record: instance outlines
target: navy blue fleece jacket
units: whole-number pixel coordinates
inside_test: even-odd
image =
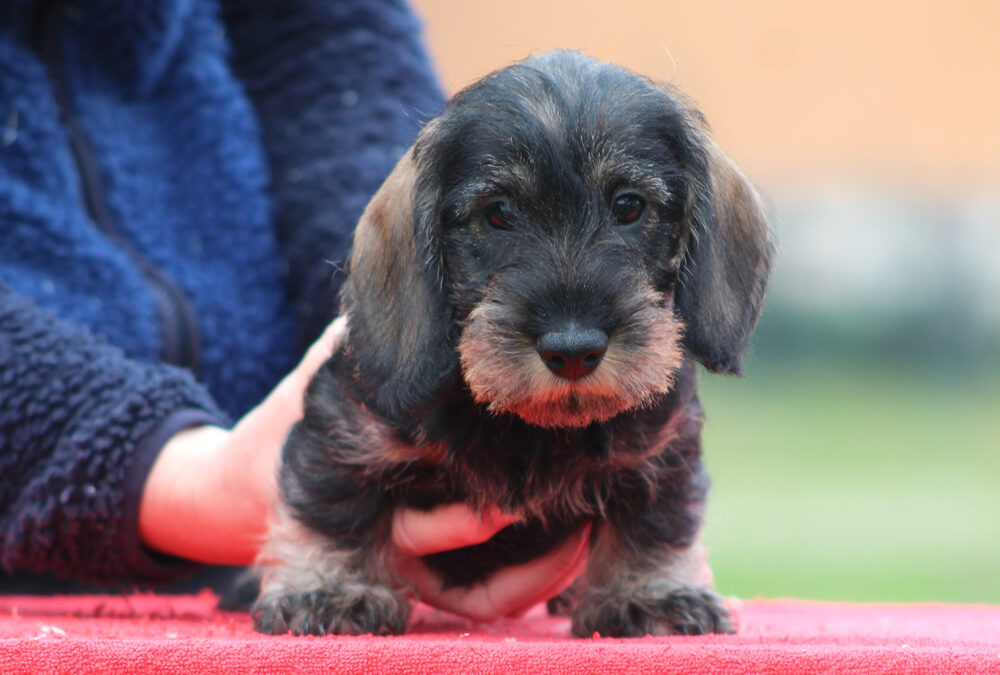
[[[0,8],[0,562],[7,571],[48,571],[91,581],[168,579],[186,568],[142,549],[137,536],[137,509],[146,475],[165,440],[185,426],[233,420],[262,399],[335,313],[336,263],[344,259],[354,223],[367,200],[442,100],[410,9],[400,0],[235,0],[221,5],[207,0],[79,0],[63,2],[19,0]]]

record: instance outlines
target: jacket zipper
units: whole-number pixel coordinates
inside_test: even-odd
[[[183,291],[162,271],[119,233],[108,207],[103,180],[94,150],[75,116],[67,80],[63,69],[59,30],[64,9],[58,1],[45,4],[36,16],[35,45],[48,69],[53,85],[56,102],[67,133],[87,212],[91,219],[113,244],[131,258],[139,267],[154,296],[161,325],[163,341],[160,357],[164,362],[188,368],[196,374],[200,371],[200,336],[193,310]]]

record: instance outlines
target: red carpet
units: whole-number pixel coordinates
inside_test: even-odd
[[[211,593],[193,596],[0,597],[0,673],[95,673],[152,671],[170,673],[225,672],[488,673],[541,673],[676,672],[680,673],[855,672],[1000,673],[1000,607],[932,605],[860,605],[783,601],[752,601],[732,606],[741,628],[736,636],[650,638],[629,640],[567,638],[567,620],[549,618],[539,606],[522,619],[477,626],[421,606],[416,612],[408,635],[395,638],[353,637],[298,638],[255,635],[246,614],[216,612]]]

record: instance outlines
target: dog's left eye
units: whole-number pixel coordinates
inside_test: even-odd
[[[504,230],[510,229],[511,225],[511,214],[506,202],[498,200],[490,203],[485,206],[482,212],[482,218],[489,226],[495,229]]]
[[[630,224],[638,220],[642,215],[645,209],[646,203],[642,197],[634,193],[626,193],[615,196],[611,206],[612,213],[619,224]]]

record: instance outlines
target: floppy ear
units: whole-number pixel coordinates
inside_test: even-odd
[[[391,421],[405,422],[419,415],[457,364],[451,336],[451,320],[440,278],[440,265],[429,242],[423,240],[432,236],[433,227],[416,222],[419,171],[412,147],[402,158],[367,206],[356,229],[342,304],[348,320],[346,351],[366,404]]]
[[[706,159],[707,175],[702,185],[693,185],[688,207],[689,234],[686,253],[675,290],[675,305],[686,325],[685,345],[692,354],[712,372],[741,373],[741,357],[759,316],[775,247],[758,193],[748,180],[699,125],[696,136]]]

